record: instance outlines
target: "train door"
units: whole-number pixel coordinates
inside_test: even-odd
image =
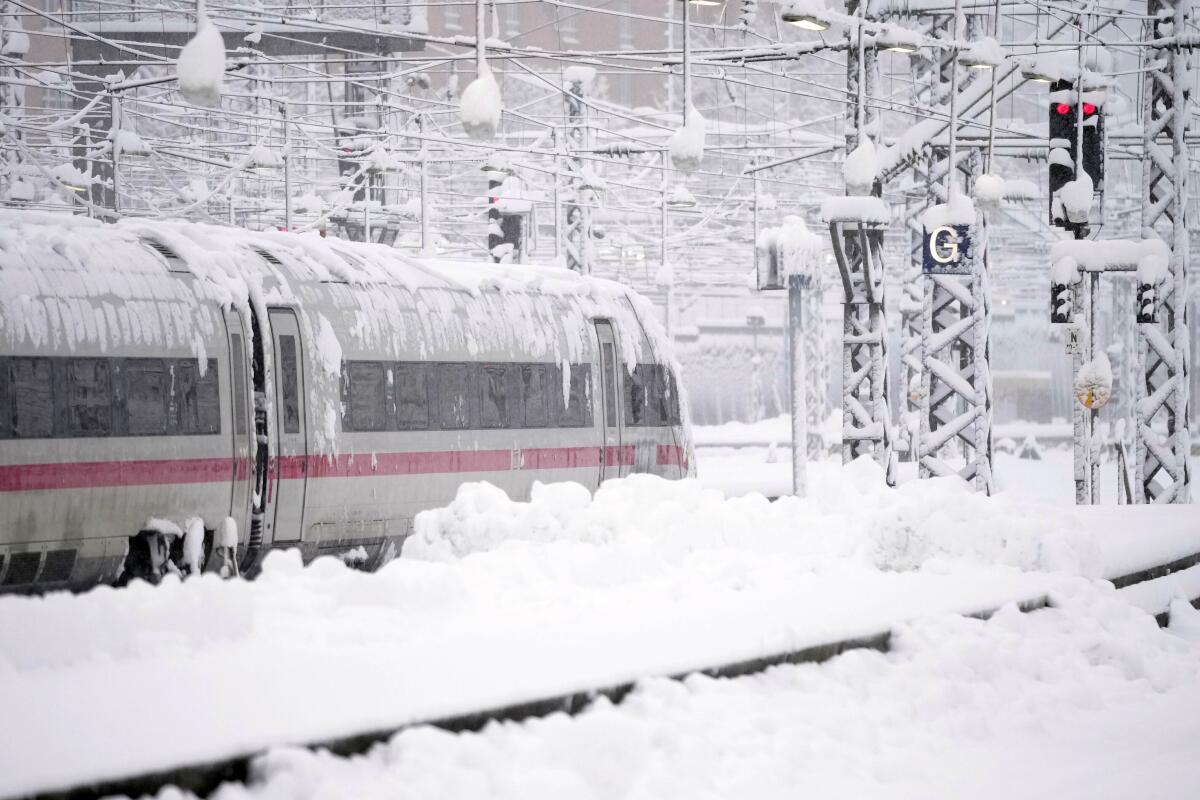
[[[230,516],[239,524],[239,530],[245,530],[251,501],[250,494],[254,477],[251,444],[254,438],[253,417],[250,403],[249,352],[251,345],[240,313],[233,308],[226,312],[225,319],[228,337],[229,366],[228,379],[230,387],[228,405],[230,410],[232,446],[232,490]]]
[[[611,322],[603,319],[595,322],[600,353],[600,389],[602,397],[601,421],[603,428],[603,451],[601,456],[600,481],[620,476],[621,464],[622,441],[620,392],[621,378],[614,331]]]
[[[295,312],[289,309],[271,308],[269,312],[273,343],[274,423],[272,431],[274,461],[269,478],[274,485],[274,497],[269,499],[274,507],[273,542],[299,541],[302,532],[307,473],[306,393],[302,337]]]

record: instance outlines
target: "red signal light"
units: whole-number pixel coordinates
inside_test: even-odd
[[[1066,115],[1070,112],[1071,108],[1070,104],[1060,102],[1054,105],[1054,111],[1060,115]],[[1086,104],[1085,107],[1086,110]]]
[[[1083,111],[1086,116],[1089,116],[1095,114],[1098,108],[1094,104],[1085,102],[1083,105]]]

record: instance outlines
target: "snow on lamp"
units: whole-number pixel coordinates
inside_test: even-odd
[[[975,42],[959,53],[958,61],[961,65],[971,69],[992,69],[1000,66],[1005,57],[1003,49],[995,39],[988,37]]]
[[[703,160],[705,143],[705,120],[689,101],[683,126],[676,130],[670,139],[669,148],[672,165],[682,172],[689,173],[698,170]]]
[[[185,100],[194,105],[213,107],[219,105],[225,68],[225,50],[223,40],[220,33],[207,17],[204,0],[197,2],[197,31],[181,51],[177,63],[177,72],[179,88]]]
[[[817,32],[827,30],[831,24],[828,11],[819,0],[797,0],[781,11],[781,17],[783,21],[802,29]]]
[[[884,25],[873,37],[876,50],[906,54],[911,54],[919,52],[922,46],[921,36],[915,32],[895,25]]]
[[[843,171],[847,194],[852,195],[870,195],[878,178],[879,168],[877,151],[870,137],[863,134],[857,147],[848,154],[843,165]]]
[[[464,130],[474,140],[491,140],[500,126],[502,106],[499,85],[486,62],[481,62],[481,67],[475,79],[466,87],[461,96],[460,117]]]

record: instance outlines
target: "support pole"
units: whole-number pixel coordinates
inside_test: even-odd
[[[282,153],[284,184],[284,226],[287,231],[292,231],[292,200],[291,177],[290,138],[290,122],[289,105],[287,100],[282,100],[281,105],[282,131]],[[365,241],[370,241],[368,232]]]
[[[110,95],[110,123],[112,183],[112,209],[115,215],[121,215],[120,200],[121,185],[120,181],[121,127],[121,102],[118,94],[114,93]]]
[[[803,298],[804,306],[802,336],[805,350],[804,359],[804,369],[806,393],[806,406],[808,430],[821,431],[828,414],[828,394],[830,382],[830,361],[828,353],[823,314],[824,297],[823,274],[820,268],[812,270],[809,284],[805,287]],[[824,455],[824,442],[821,435],[808,437],[808,458],[821,459]]]
[[[420,246],[422,256],[430,255],[431,244],[430,231],[430,210],[428,198],[428,145],[424,137],[425,124],[425,118],[423,114],[419,114],[416,121],[418,131],[422,134],[420,149],[418,156],[419,162]]]
[[[486,12],[485,8],[486,0],[476,0],[476,77],[483,75],[486,69]]]
[[[686,125],[688,112],[692,105],[691,78],[690,8],[691,4],[690,0],[682,1],[682,36],[683,40],[682,53],[682,83],[683,105],[683,124]]]
[[[666,180],[668,160],[668,155],[665,150],[662,155],[662,183],[660,209],[660,224],[661,230],[660,253],[660,272],[665,280],[665,328],[669,340],[673,342],[675,309],[675,280],[673,271],[668,262],[669,255],[668,242],[669,223]]]
[[[571,186],[565,210],[565,234],[566,266],[579,273],[590,274],[592,267],[592,221],[591,201],[593,193],[585,187],[583,178],[584,162],[580,152],[587,149],[588,141],[586,122],[587,107],[584,100],[590,78],[579,70],[567,77],[567,84],[564,88],[567,114],[567,143],[569,151],[575,151],[569,157]]]
[[[0,109],[8,119],[7,133],[19,142],[25,138],[20,120],[24,113],[26,87],[21,83],[23,77],[18,63],[24,59],[25,51],[18,45],[28,42],[28,37],[22,30],[23,9],[11,2],[0,2],[0,51],[15,62],[0,71],[0,77],[8,78],[0,81]],[[21,175],[22,159],[20,146],[11,146],[3,155],[3,161],[0,165],[0,200],[22,201],[29,199],[16,190]],[[90,188],[88,199],[92,200]]]
[[[660,212],[660,228],[661,232],[660,251],[660,264],[665,268],[668,258],[668,237],[669,229],[667,177],[669,166],[669,154],[663,150],[662,157],[662,172]]]
[[[799,498],[807,495],[808,434],[808,387],[809,381],[806,365],[806,345],[803,326],[804,288],[805,275],[791,274],[788,278],[788,351],[790,355],[789,376],[791,407],[792,459],[793,471],[793,494]]]

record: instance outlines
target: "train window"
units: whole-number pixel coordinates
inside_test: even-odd
[[[512,384],[509,374],[512,368],[508,365],[483,365],[480,370],[479,382],[481,403],[480,412],[480,423],[482,428],[510,428],[513,421]]]
[[[175,398],[179,434],[207,434],[218,433],[220,429],[217,363],[214,359],[208,359],[204,375],[199,374],[200,363],[194,360],[178,361],[175,367]]]
[[[425,365],[418,363],[400,363],[396,369],[396,400],[397,428],[401,430],[426,430],[429,426],[429,407],[428,390]]]
[[[282,407],[281,411],[283,432],[289,434],[300,432],[298,372],[296,341],[294,336],[281,334],[278,338],[279,345],[282,377]]]
[[[659,366],[660,372],[662,391],[663,424],[672,425],[678,425],[682,424],[681,411],[681,405],[678,386],[674,372],[668,366]]]
[[[524,422],[524,427],[545,427],[548,422],[548,404],[546,376],[547,368],[542,365],[523,365],[521,369]]]
[[[608,428],[617,426],[616,388],[613,384],[616,378],[616,368],[615,349],[612,343],[607,342],[602,345],[602,367],[604,378],[604,392],[605,424]]]
[[[200,433],[220,433],[220,425],[219,367],[215,359],[209,359],[205,373],[199,377],[198,393],[200,409]]]
[[[8,438],[12,436],[12,419],[11,396],[9,388],[9,367],[6,359],[0,358],[0,438]]]
[[[470,426],[469,395],[471,365],[458,363],[441,363],[436,366],[438,403],[440,414],[439,424],[442,429],[464,429]]]
[[[344,363],[343,379],[347,390],[348,400],[344,413],[345,429],[353,431],[380,431],[389,428],[389,411],[387,399],[387,376],[384,363],[371,361],[358,361]]]
[[[651,425],[670,425],[672,417],[669,406],[669,396],[667,384],[667,377],[668,373],[665,367],[661,365],[651,365],[653,380],[649,400]]]
[[[655,410],[652,400],[654,381],[654,370],[653,365],[645,364],[637,364],[628,378],[626,385],[625,401],[626,425],[631,426],[644,426],[656,424],[653,418]]]
[[[107,359],[90,358],[66,359],[66,406],[67,418],[66,431],[67,435],[100,436],[108,435],[112,428],[112,390],[110,378],[110,365]]]
[[[188,433],[196,430],[199,426],[199,407],[195,397],[196,367],[189,361],[179,361],[172,366],[173,376],[172,398],[174,405],[175,432],[182,433]]]
[[[241,334],[231,334],[231,367],[234,398],[234,411],[233,416],[235,433],[243,436],[246,432],[246,398],[245,357],[243,341]]]
[[[568,367],[570,371],[569,378],[568,402],[560,419],[560,426],[565,427],[591,427],[593,423],[591,400],[590,364],[573,364]]]
[[[134,435],[147,434],[165,434],[167,430],[170,383],[170,377],[163,361],[159,359],[130,359],[125,361],[121,371],[125,385],[125,406],[127,417],[127,432]]]

